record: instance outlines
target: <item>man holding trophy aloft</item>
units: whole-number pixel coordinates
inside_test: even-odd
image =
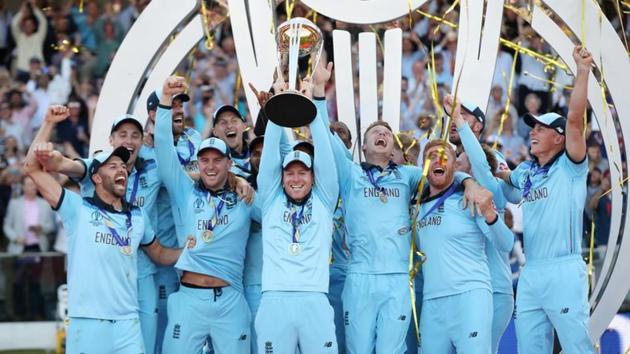
[[[309,21],[302,18],[295,18],[279,26],[278,32],[278,46],[281,53],[287,48],[289,56],[289,83],[284,82],[282,69],[278,69],[278,79],[274,85],[275,94],[263,108],[270,120],[267,125],[258,181],[259,188],[257,197],[262,204],[263,254],[262,285],[263,294],[255,325],[258,338],[258,353],[295,353],[298,347],[302,354],[315,353],[337,353],[333,312],[327,298],[329,275],[329,258],[332,239],[333,215],[337,202],[338,190],[336,169],[329,166],[334,159],[328,132],[328,117],[325,101],[316,99],[314,105],[310,97],[324,95],[324,85],[330,77],[332,64],[325,68],[316,65],[314,77],[301,82],[300,91],[296,90],[298,52],[305,54],[321,49],[321,32]],[[315,150],[315,158],[301,151],[294,151],[282,157],[280,146],[284,127],[302,126],[310,124]]]

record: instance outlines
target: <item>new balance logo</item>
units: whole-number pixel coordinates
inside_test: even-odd
[[[265,354],[273,354],[273,347],[272,342],[268,341],[265,344]]]
[[[401,315],[398,319],[402,321],[405,321],[406,320],[406,316],[405,315]]]
[[[344,316],[344,323],[347,327],[349,324],[349,312],[347,311],[345,311]]]
[[[561,310],[561,314],[567,314],[569,312],[569,308],[567,307],[568,308],[564,308]]]
[[[326,342],[324,345],[325,348],[329,348],[332,347],[332,342],[328,341],[330,342]]]
[[[239,339],[241,341],[245,341],[247,339],[247,335],[246,334],[242,334]]]
[[[469,335],[469,338],[476,338],[478,334],[478,332],[474,331],[475,332],[471,332]]]
[[[177,325],[174,325],[173,333],[173,337],[174,339],[178,339],[180,338],[181,330],[181,326],[179,324],[175,324]]]

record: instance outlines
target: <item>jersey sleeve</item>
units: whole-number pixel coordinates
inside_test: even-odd
[[[343,195],[350,189],[351,183],[351,177],[353,165],[352,157],[348,150],[339,137],[329,131],[328,134],[333,154],[334,161],[337,173],[339,192]]]
[[[518,165],[516,169],[513,170],[510,176],[510,184],[518,189],[522,189],[523,187],[524,176],[526,172],[529,168],[530,162],[528,161],[524,161]]]
[[[75,229],[79,220],[79,215],[83,201],[79,195],[67,189],[62,189],[62,193],[57,205],[54,209],[59,215],[63,223],[66,230],[67,230],[66,234],[69,238],[75,233],[71,230]]]
[[[485,237],[501,252],[509,252],[512,250],[514,243],[514,236],[512,232],[505,224],[501,217],[497,215],[496,221],[491,224],[486,223],[484,217],[476,217],[475,220],[478,226],[482,231]]]
[[[71,178],[71,179],[80,184],[81,188],[83,188],[86,183],[91,183],[91,182],[87,176],[88,176],[88,168],[94,159],[90,158],[78,158],[73,161],[76,161],[80,163],[84,166],[85,171],[83,175],[79,178]]]
[[[259,171],[257,179],[258,183],[258,189],[257,198],[260,198],[263,205],[276,194],[280,192],[282,172],[281,170],[282,164],[280,146],[281,139],[283,132],[283,128],[272,122],[268,121],[265,132],[265,136]]]
[[[518,204],[520,203],[522,198],[522,194],[521,190],[502,180],[499,180],[499,184],[501,191],[508,202],[514,204]]]
[[[180,206],[185,202],[185,197],[192,188],[193,183],[180,164],[175,147],[173,143],[173,136],[170,110],[162,107],[158,107],[156,116],[155,139],[155,148],[154,148],[158,166],[158,172],[163,183],[169,192],[169,196],[173,199],[176,205]]]
[[[586,157],[580,162],[575,162],[570,158],[566,152],[562,154],[559,161],[562,165],[562,170],[565,171],[574,177],[578,177],[587,176],[588,172],[588,158]]]
[[[479,142],[473,133],[468,124],[465,124],[457,128],[463,147],[466,152],[472,169],[472,173],[475,178],[482,186],[490,191],[495,195],[500,192],[498,182],[493,175],[484,152]]]
[[[254,200],[251,206],[250,215],[251,219],[259,223],[262,223],[262,207],[261,198],[258,197],[258,193],[254,195]]]
[[[326,102],[325,100],[315,99],[314,102],[317,109],[317,115],[314,121],[310,125],[315,151],[314,162],[315,182],[315,186],[313,187],[325,202],[332,214],[334,211],[337,203],[339,192],[339,188],[337,170],[330,140],[328,136],[330,134],[327,127],[328,117]]]
[[[144,219],[144,230],[143,237],[140,243],[140,246],[147,246],[154,242],[156,239],[156,235],[151,222],[147,214],[143,209],[142,211],[142,215]]]

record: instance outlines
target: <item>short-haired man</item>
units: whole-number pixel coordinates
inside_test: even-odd
[[[213,117],[213,128],[212,132],[213,136],[217,137],[224,141],[229,146],[233,164],[231,170],[234,174],[247,178],[251,174],[250,155],[250,150],[246,140],[245,132],[247,127],[245,119],[236,107],[229,105],[223,105],[216,110]]]
[[[152,228],[156,229],[158,217],[156,206],[156,202],[161,183],[157,171],[156,161],[151,150],[143,146],[143,131],[141,123],[135,116],[127,114],[118,117],[114,120],[110,133],[109,142],[113,148],[124,147],[130,153],[130,157],[126,161],[126,169],[131,182],[126,184],[127,188],[126,201],[144,210],[150,221]],[[142,250],[138,255],[138,294],[140,321],[146,350],[152,351],[157,333],[157,295],[154,279],[156,267]],[[63,156],[57,151],[50,150],[45,158],[41,161],[47,171],[62,173],[78,181],[81,188],[81,197],[91,197],[94,193],[95,186],[89,175],[89,166],[93,163],[93,158],[71,160]],[[60,113],[65,111],[59,106],[53,106],[52,111],[59,110],[59,115],[48,115],[38,134],[34,143],[44,142],[48,140],[49,133],[55,123],[66,118]],[[49,145],[40,145],[44,148],[53,148]],[[178,245],[168,245],[173,248]]]
[[[490,352],[492,319],[492,290],[487,258],[484,250],[486,238],[504,252],[512,248],[513,236],[495,211],[491,193],[484,190],[484,197],[473,205],[480,216],[474,217],[464,208],[463,189],[454,180],[456,154],[450,145],[442,140],[432,140],[425,148],[425,161],[430,160],[427,177],[429,188],[423,195],[416,219],[418,232],[418,247],[427,257],[421,269],[424,277],[422,310],[420,324],[422,342],[421,349],[423,354],[455,352],[486,354]]]
[[[158,171],[175,205],[175,210],[186,222],[185,231],[197,240],[196,247],[183,253],[175,266],[182,273],[180,289],[168,298],[168,322],[164,338],[163,353],[200,353],[208,334],[212,337],[213,348],[218,352],[250,353],[250,312],[243,293],[243,270],[246,244],[249,236],[251,219],[260,220],[259,207],[246,205],[228,185],[229,170],[232,163],[227,145],[221,139],[211,138],[203,141],[197,154],[200,174],[199,180],[195,182],[181,169],[175,148],[170,143],[172,134],[170,120],[172,98],[185,91],[187,86],[183,78],[174,76],[165,79],[156,116],[155,150],[158,161]]]
[[[583,135],[588,79],[593,59],[590,53],[583,47],[577,45],[572,54],[577,66],[574,88],[571,94],[567,119],[555,113],[547,113],[540,116],[526,115],[524,120],[532,129],[530,133],[531,153],[535,159],[521,163],[512,173],[504,173],[505,179],[523,191],[524,249],[527,262],[520,275],[516,304],[516,326],[519,354],[547,354],[552,352],[554,328],[565,353],[594,353],[593,345],[589,336],[588,325],[589,311],[586,266],[581,257],[582,223],[588,168],[585,139]]]
[[[39,143],[32,148],[26,163],[26,169],[45,199],[61,216],[68,239],[68,264],[69,310],[70,324],[66,343],[68,352],[85,352],[100,351],[124,353],[145,352],[138,312],[138,251],[139,245],[152,260],[164,264],[174,264],[182,251],[162,247],[155,237],[149,218],[143,210],[128,203],[125,199],[128,178],[127,163],[130,157],[129,150],[121,146],[113,150],[109,149],[96,155],[87,169],[87,174],[95,187],[93,197],[84,199],[72,192],[64,190],[49,173],[42,171],[41,161],[47,162],[52,155],[50,143]],[[59,115],[65,114],[60,110]]]
[[[317,105],[317,118],[310,124],[316,156],[312,159],[307,153],[297,150],[282,157],[281,144],[283,129],[271,121],[267,123],[258,184],[263,213],[263,250],[262,297],[256,320],[259,353],[295,353],[298,348],[302,354],[317,353],[337,353],[337,344],[335,336],[333,311],[326,296],[328,290],[330,249],[332,240],[333,216],[338,196],[336,168],[332,165],[334,160],[327,127],[328,117],[326,106],[319,101]],[[281,76],[274,86],[275,91],[279,93],[284,81]],[[329,78],[331,68],[329,64],[327,72]],[[278,316],[281,311],[284,315]]]

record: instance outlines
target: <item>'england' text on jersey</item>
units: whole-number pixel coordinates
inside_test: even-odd
[[[371,187],[364,187],[364,197],[380,197],[381,190],[377,188]],[[384,188],[382,189],[387,197],[398,197],[400,196],[400,192],[398,188]]]
[[[200,230],[210,230],[212,219],[198,219],[197,225],[197,229]],[[216,221],[216,225],[227,225],[229,222],[229,215],[224,215],[219,217]]]
[[[547,187],[543,187],[541,188],[535,189],[530,192],[525,198],[525,202],[527,203],[534,202],[541,199],[545,199],[548,198],[548,192]]]
[[[418,228],[422,228],[426,226],[436,225],[435,226],[441,225],[441,216],[437,215],[438,216],[430,216],[426,217],[418,222]]]
[[[298,224],[302,225],[310,223],[312,217],[312,213],[308,212],[306,214],[301,217]],[[290,210],[285,210],[283,216],[283,222],[291,224],[292,222],[292,218],[293,212]]]
[[[117,241],[111,233],[96,232],[95,234],[95,238],[94,239],[95,243],[99,243],[111,245],[118,245]],[[130,240],[128,236],[122,241],[126,244],[130,244]]]

